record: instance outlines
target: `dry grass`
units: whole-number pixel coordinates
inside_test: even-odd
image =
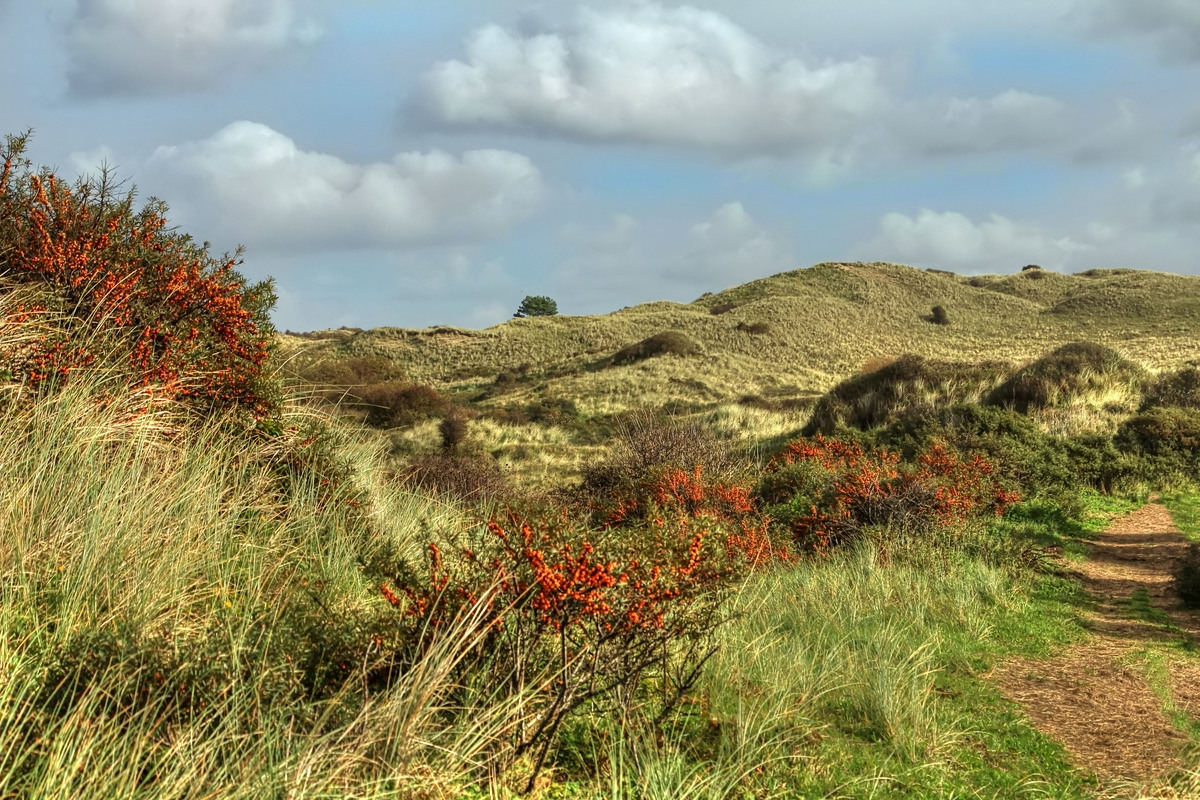
[[[500,372],[530,367],[511,392],[488,402],[497,405],[523,403],[544,392],[591,401],[609,411],[675,402],[715,407],[749,394],[777,397],[823,391],[854,373],[866,359],[913,353],[931,358],[973,361],[1002,359],[1020,362],[1039,357],[1054,346],[1080,340],[1096,341],[1156,370],[1200,356],[1200,278],[1141,271],[1065,275],[1044,271],[1038,280],[1016,275],[967,278],[892,264],[822,264],[745,284],[688,304],[654,302],[599,316],[513,319],[483,331],[449,328],[417,330],[382,328],[350,336],[315,340],[283,336],[284,347],[303,362],[320,358],[382,355],[394,360],[409,378],[453,393],[476,394],[489,386]],[[699,354],[685,357],[669,355],[628,365],[600,368],[614,353],[665,331],[680,331],[699,346]],[[945,307],[955,324],[941,327],[926,322],[931,302]],[[750,336],[738,327],[769,323],[769,332]],[[709,309],[731,304],[733,309],[716,316]]]

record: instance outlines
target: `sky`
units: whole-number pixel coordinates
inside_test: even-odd
[[[274,278],[280,298],[273,317],[279,329],[452,325],[483,328],[506,320],[526,295],[550,295],[564,314],[605,313],[650,300],[689,302],[702,294],[823,261],[884,260],[969,274],[1011,272],[1031,263],[1058,270],[1129,267],[1200,275],[1200,1],[1184,0],[698,0],[691,4],[617,0],[0,0],[0,134],[34,130],[29,156],[67,177],[90,175],[107,163],[143,197],[166,200],[171,222],[220,253],[245,245],[244,274],[253,279]]]

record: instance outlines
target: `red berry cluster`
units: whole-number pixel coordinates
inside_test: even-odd
[[[857,443],[818,437],[794,441],[773,459],[767,470],[777,471],[788,465],[808,463],[828,472],[828,488],[811,507],[810,513],[795,520],[792,529],[798,541],[820,551],[853,535],[865,523],[891,521],[901,516],[948,528],[984,512],[1000,514],[1021,496],[1001,485],[990,462],[977,455],[965,460],[941,443],[935,443],[916,457],[915,467],[902,471],[900,455],[885,449],[866,450]]]

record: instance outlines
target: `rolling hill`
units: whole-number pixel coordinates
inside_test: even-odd
[[[571,398],[583,413],[606,413],[631,407],[674,403],[697,409],[718,406],[751,396],[770,402],[806,402],[864,368],[906,354],[961,361],[1029,361],[1066,342],[1089,341],[1105,345],[1154,371],[1200,357],[1200,277],[1128,269],[1094,270],[1070,275],[1029,268],[1014,274],[970,277],[890,263],[823,263],[708,294],[691,303],[653,302],[602,315],[513,319],[482,331],[447,327],[421,329],[385,328],[283,337],[283,349],[295,366],[348,357],[385,356],[410,380],[488,407],[503,407],[542,398]],[[949,324],[933,324],[930,312],[935,305],[944,307]]]

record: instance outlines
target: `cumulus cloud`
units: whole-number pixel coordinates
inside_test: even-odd
[[[1086,19],[1094,32],[1104,36],[1138,36],[1151,40],[1166,59],[1173,61],[1200,61],[1200,5],[1193,0],[1089,0],[1080,4],[1077,10]]]
[[[678,262],[666,270],[668,276],[702,282],[721,280],[740,282],[786,269],[790,258],[787,249],[753,219],[740,202],[730,202],[720,207],[705,221],[692,227],[689,238],[690,248]]]
[[[355,165],[330,154],[301,150],[292,139],[260,123],[241,121],[230,124],[205,140],[158,148],[147,166],[156,183],[180,187],[169,196],[184,199],[172,203],[191,221],[193,217],[244,243],[278,249],[316,248],[325,250],[396,246],[477,239],[501,232],[533,213],[543,201],[545,188],[539,169],[525,156],[502,150],[472,150],[457,156],[441,151],[399,153],[390,161]]]
[[[492,24],[474,31],[466,40],[463,58],[436,63],[424,76],[419,112],[438,125],[511,130],[585,140],[624,141],[700,148],[737,158],[805,158],[819,175],[835,175],[867,161],[1068,146],[1085,134],[1075,112],[1054,98],[1014,89],[983,97],[907,97],[897,83],[901,69],[867,56],[822,60],[794,52],[781,52],[714,10],[643,4],[581,10],[568,21],[557,25],[539,17],[515,32]]]
[[[887,102],[876,61],[866,58],[821,61],[781,55],[720,14],[687,6],[669,8],[649,4],[628,8],[580,11],[573,24],[554,30],[514,33],[493,25],[477,30],[467,39],[465,59],[440,62],[425,75],[425,111],[442,123],[549,131],[574,137],[682,144],[733,151],[791,152],[835,141]]]
[[[67,77],[70,91],[77,95],[158,93],[209,88],[231,73],[272,63],[296,48],[311,44],[321,37],[321,29],[315,19],[303,13],[295,0],[78,0],[68,26],[70,58]]]
[[[1036,263],[1048,268],[1063,269],[1075,255],[1091,250],[1092,246],[1069,238],[1052,236],[1034,225],[1019,223],[994,213],[987,221],[977,222],[958,212],[923,209],[914,217],[894,212],[886,214],[880,219],[877,238],[861,249],[863,257],[905,262],[924,267],[937,267],[966,273],[987,271],[1008,272],[1027,263]]]

